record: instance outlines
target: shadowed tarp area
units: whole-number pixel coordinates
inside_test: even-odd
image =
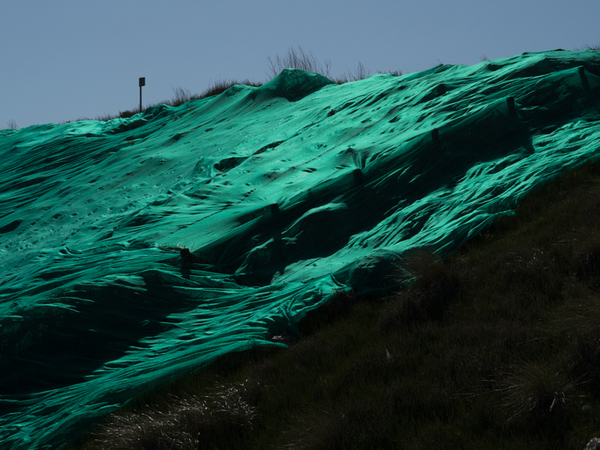
[[[562,172],[600,156],[600,51],[553,51],[485,62],[472,66],[441,66],[406,76],[379,75],[339,86],[320,75],[289,69],[262,87],[234,86],[220,96],[190,102],[179,107],[155,106],[131,118],[105,122],[87,121],[0,131],[0,447],[16,449],[55,448],[74,438],[91,423],[141,392],[200,368],[224,353],[270,344],[269,337],[284,330],[293,331],[297,322],[340,290],[368,291],[386,288],[381,282],[407,250],[427,246],[446,254],[509,213],[529,190]],[[188,248],[193,254],[180,257],[181,248]]]

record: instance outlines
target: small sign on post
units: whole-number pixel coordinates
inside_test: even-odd
[[[140,97],[140,112],[142,112],[142,87],[145,86],[145,77],[140,77],[139,79]]]

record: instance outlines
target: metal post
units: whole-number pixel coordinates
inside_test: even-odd
[[[142,111],[142,87],[145,86],[145,77],[140,77],[139,79],[140,97],[140,107],[139,109],[141,113]]]

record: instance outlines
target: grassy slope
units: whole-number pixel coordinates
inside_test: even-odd
[[[89,441],[83,448],[199,448],[195,439],[199,432],[203,448],[305,448],[310,449],[419,448],[582,448],[600,429],[600,163],[589,164],[549,184],[527,197],[515,216],[509,216],[442,263],[425,251],[413,255],[409,269],[421,276],[413,287],[385,299],[361,298],[345,294],[302,324],[303,338],[286,349],[266,348],[227,356],[201,372],[170,387],[168,391],[148,395],[111,418],[96,431],[97,441]]]

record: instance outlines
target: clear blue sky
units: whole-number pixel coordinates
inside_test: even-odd
[[[0,129],[13,119],[19,127],[95,117],[135,108],[139,103],[138,77],[147,77],[143,95],[145,105],[172,98],[174,87],[188,88],[192,93],[201,93],[213,82],[224,79],[267,81],[268,56],[285,55],[289,48],[300,46],[321,61],[330,60],[334,77],[355,70],[359,61],[371,72],[397,70],[407,73],[425,70],[437,64],[476,64],[485,56],[491,60],[523,53],[561,48],[572,49],[600,43],[600,0],[375,0],[258,0],[253,2],[238,0],[50,0],[4,0],[0,12]]]

